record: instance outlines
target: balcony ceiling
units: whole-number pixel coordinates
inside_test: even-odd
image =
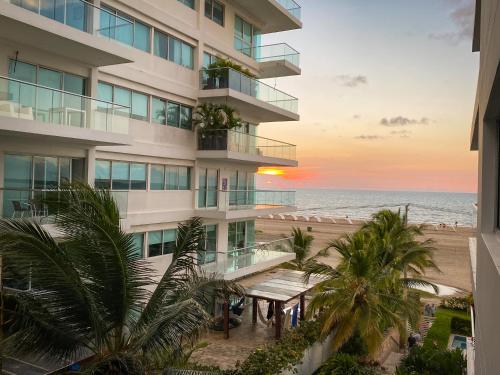
[[[241,152],[218,150],[198,150],[196,156],[197,159],[203,159],[224,162],[232,161],[241,164],[264,166],[296,167],[298,166],[298,160],[293,160],[267,156],[251,154]]]
[[[131,144],[131,139],[129,135],[112,133],[90,129],[44,123],[39,121],[19,119],[0,116],[0,138],[9,136],[14,137],[22,137],[22,139],[30,139],[42,142],[58,142],[64,144],[79,144],[93,146],[119,146]]]
[[[50,53],[73,59],[90,66],[102,66],[128,63],[133,61],[131,48],[120,44],[79,30],[7,2],[0,1],[0,37],[17,45],[21,45],[44,50]],[[20,47],[20,59],[24,52]]]
[[[279,60],[260,62],[259,64],[260,78],[271,78],[291,76],[301,75],[301,69],[295,65],[284,59],[283,60]]]
[[[267,122],[276,122],[297,121],[301,118],[298,114],[281,108],[253,97],[231,89],[215,89],[211,90],[200,90],[199,95],[199,100],[201,101],[219,104],[225,104],[235,109],[242,118],[249,121],[253,121],[258,123]]]
[[[262,21],[263,25],[260,30],[262,34],[298,29],[302,28],[302,22],[293,16],[275,0],[233,0],[233,3],[244,9],[255,18]]]

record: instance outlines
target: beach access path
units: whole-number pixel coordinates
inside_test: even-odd
[[[435,242],[435,260],[441,272],[429,270],[424,278],[429,281],[458,288],[467,292],[471,292],[471,277],[469,247],[469,238],[475,236],[475,229],[458,227],[456,231],[450,227],[437,230],[432,226],[426,226],[424,238],[432,238]],[[313,255],[324,248],[330,240],[337,238],[343,234],[353,232],[361,226],[362,222],[356,222],[352,225],[347,223],[344,219],[338,219],[336,223],[325,223],[272,219],[258,219],[256,223],[257,241],[267,241],[281,238],[283,234],[288,237],[292,227],[299,227],[306,231],[308,226],[313,228],[311,233],[314,237],[313,248]],[[320,258],[322,262],[334,266],[338,265],[339,257],[333,249],[329,256]]]

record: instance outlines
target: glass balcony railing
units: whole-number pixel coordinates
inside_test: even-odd
[[[230,210],[257,209],[262,209],[280,207],[293,207],[295,204],[295,191],[284,191],[262,190],[232,190],[228,191],[221,191],[220,194],[219,207],[224,207]]]
[[[113,133],[128,134],[129,124],[130,108],[80,95],[10,78],[0,77],[0,116],[41,122],[49,124],[91,129]]]
[[[201,266],[205,272],[221,274],[227,274],[242,269],[282,258],[290,253],[286,244],[289,239],[287,238],[269,242],[257,243],[244,248],[231,250],[224,254],[226,256],[219,257],[223,259],[221,260]]]
[[[53,0],[49,1],[37,0],[2,0],[4,1],[23,8],[61,23],[82,31],[92,34],[96,34],[131,45],[130,39],[134,33],[134,26],[133,21],[113,13],[103,8],[98,7],[84,0]]]
[[[242,48],[238,51],[254,59],[259,62],[278,61],[282,61],[284,60],[298,67],[300,66],[300,53],[285,43],[280,43],[278,44],[268,45],[249,48]]]
[[[225,190],[227,191],[212,189],[197,189],[197,205],[198,209],[205,209],[221,211],[238,210],[259,210],[272,208],[289,207],[291,208],[295,206],[295,191],[285,190],[281,191],[265,190]]]
[[[49,197],[52,199],[60,192],[54,188],[42,189],[4,188],[0,188],[0,217],[5,218],[23,218],[36,220],[42,224],[47,224],[52,223],[55,213],[49,211],[48,207],[40,202]],[[127,217],[128,203],[128,192],[124,191],[111,191],[111,194],[115,200],[120,213],[120,218],[124,219]]]
[[[293,0],[277,0],[278,3],[290,14],[296,18],[300,20],[301,18],[301,7]]]
[[[198,149],[205,151],[212,150],[237,152],[247,154],[265,157],[269,157],[290,160],[296,160],[296,146],[291,144],[253,135],[232,130],[218,130],[208,131],[206,130],[198,134]]]
[[[224,89],[231,89],[252,97],[280,108],[294,113],[298,113],[298,99],[274,88],[258,80],[243,73],[230,68],[215,68],[211,69],[204,69],[200,71],[201,87],[202,90]]]

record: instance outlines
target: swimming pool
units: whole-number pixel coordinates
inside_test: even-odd
[[[462,350],[466,350],[467,346],[467,339],[465,336],[455,335],[454,336],[451,343],[451,348],[453,349],[458,348]]]

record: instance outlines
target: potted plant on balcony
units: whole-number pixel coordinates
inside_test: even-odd
[[[255,78],[257,77],[246,68],[244,68],[240,65],[235,63],[228,59],[218,58],[215,62],[211,64],[204,70],[204,74],[206,78],[206,88],[208,89],[229,88],[229,69],[242,73],[247,76],[251,78]]]
[[[204,103],[197,107],[193,116],[193,126],[198,129],[198,146],[200,150],[227,150],[228,142],[228,130],[241,127],[243,124],[241,120],[234,109],[226,105],[215,104],[211,103]]]

